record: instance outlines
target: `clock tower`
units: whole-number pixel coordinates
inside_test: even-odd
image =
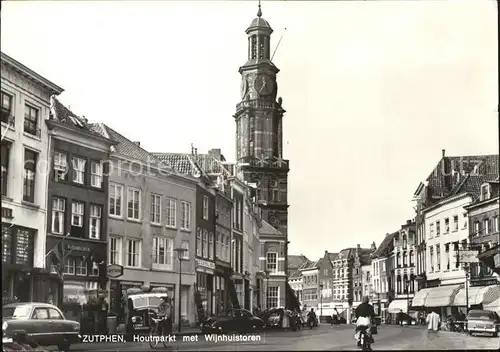
[[[246,32],[248,36],[248,48],[247,61],[239,70],[241,77],[241,101],[236,106],[236,112],[234,116],[236,123],[236,153],[239,166],[245,182],[257,184],[257,199],[261,202],[262,215],[263,219],[281,232],[287,237],[288,210],[287,195],[287,177],[289,170],[289,161],[283,159],[283,116],[285,112],[282,106],[282,98],[278,97],[277,74],[280,70],[271,62],[270,38],[273,31],[268,22],[262,18],[260,3],[257,16],[251,23]]]

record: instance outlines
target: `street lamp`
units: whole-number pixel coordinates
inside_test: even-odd
[[[187,252],[187,249],[183,248],[175,248],[174,251],[177,252],[178,257],[179,261],[179,289],[178,310],[178,332],[181,333],[181,293],[182,277],[181,272],[182,274],[182,261],[186,259],[185,256],[185,252]]]
[[[320,315],[319,322],[321,322],[322,312],[322,294],[323,284],[321,284],[319,285],[320,291]]]

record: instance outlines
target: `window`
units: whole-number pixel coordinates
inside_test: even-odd
[[[173,253],[173,239],[169,238],[161,237],[153,237],[153,264],[172,269]]]
[[[483,222],[484,233],[482,234],[489,234],[490,230],[490,220],[488,219],[484,219]]]
[[[12,102],[13,98],[12,95],[6,93],[2,91],[1,94],[1,122],[8,123],[9,123],[9,120],[12,116]]]
[[[191,206],[190,202],[182,201],[181,204],[181,230],[190,230],[191,207]]]
[[[36,308],[33,314],[33,319],[40,320],[50,319],[49,318],[49,317],[47,309],[43,308]]]
[[[101,162],[97,161],[91,161],[91,186],[96,188],[100,188],[102,187],[103,173],[103,168]]]
[[[9,162],[11,143],[6,142],[2,141],[1,144],[1,195],[5,196],[7,195],[8,177]]]
[[[440,245],[436,245],[436,262],[437,270],[440,270],[441,257],[440,254]]]
[[[156,224],[161,224],[161,196],[153,194],[151,196],[151,223]]]
[[[83,225],[84,205],[82,202],[72,202],[72,212],[71,225],[77,227],[82,227]]]
[[[451,244],[447,243],[445,245],[446,262],[446,270],[450,270],[450,245]]]
[[[67,160],[67,155],[68,154],[56,151],[54,153],[54,178],[56,181],[61,180],[67,180],[67,173],[68,169]]]
[[[429,238],[433,238],[434,234],[434,224],[430,224],[429,234]]]
[[[486,200],[490,198],[490,185],[488,184],[484,184],[481,186],[481,190],[480,199],[481,201]]]
[[[166,198],[166,226],[168,227],[175,228],[176,226],[176,199],[170,198]]]
[[[196,241],[196,256],[202,257],[202,240],[201,229],[199,228],[197,228]]]
[[[230,260],[230,240],[230,236],[225,236],[225,259],[228,263]]]
[[[492,231],[493,232],[495,233],[499,231],[499,226],[498,219],[499,219],[498,215],[496,216],[494,216],[492,226],[493,226]]]
[[[208,198],[207,196],[203,196],[203,219],[208,220]]]
[[[436,236],[439,236],[440,234],[440,221],[437,221],[436,224]]]
[[[183,256],[181,257],[185,260],[188,260],[189,258],[189,241],[187,241],[183,240],[181,243],[181,248],[184,249]]]
[[[63,319],[60,313],[56,310],[52,308],[48,308],[48,315],[50,320],[63,320]]]
[[[222,259],[222,236],[218,231],[216,234],[216,258],[218,259]]]
[[[127,239],[127,250],[126,254],[127,258],[126,265],[129,267],[140,267],[140,241],[138,240],[129,239],[128,241]]]
[[[65,274],[74,275],[75,273],[75,260],[72,258],[68,258],[65,260],[64,273]]]
[[[117,237],[110,237],[109,240],[109,264],[114,264],[121,265],[121,257],[122,243],[122,239]]]
[[[40,136],[40,131],[38,127],[38,120],[39,110],[29,105],[25,105],[25,113],[24,128],[24,132],[38,137]]]
[[[90,208],[90,215],[89,222],[90,228],[89,237],[92,239],[100,239],[101,226],[102,208],[101,206],[97,205],[91,205]]]
[[[473,235],[475,236],[479,236],[480,232],[480,223],[479,221],[475,221],[474,224],[474,231]]]
[[[446,218],[445,221],[445,227],[444,232],[445,234],[449,233],[449,218]]]
[[[459,243],[458,242],[454,242],[456,243],[453,243],[454,249],[455,254],[458,254],[459,247]],[[460,265],[459,257],[455,256],[455,268],[458,269]]]
[[[203,249],[202,256],[205,258],[209,257],[208,256],[208,232],[207,230],[203,230]]]
[[[23,184],[23,200],[29,202],[34,203],[35,185],[36,166],[38,157],[37,153],[29,149],[25,149],[24,156],[24,161]]]
[[[128,191],[128,219],[137,220],[141,219],[140,218],[140,190],[136,189],[129,188]]]
[[[430,271],[433,272],[434,270],[434,258],[433,247],[430,247],[429,252],[430,250],[430,256],[429,254],[430,262]]]
[[[214,259],[214,255],[213,251],[214,247],[214,235],[211,231],[209,234],[208,255],[209,259]]]
[[[279,299],[279,288],[277,287],[268,287],[267,290],[267,307],[268,309],[272,308],[276,308],[278,307]]]
[[[51,232],[55,234],[63,234],[65,229],[65,200],[60,198],[52,198],[52,228]]]
[[[73,182],[76,183],[80,184],[84,184],[85,168],[86,160],[81,158],[75,157],[72,158],[73,174]]]
[[[402,256],[403,258],[403,266],[406,267],[407,265],[407,252],[403,252]]]
[[[115,216],[120,217],[122,216],[122,205],[123,189],[122,185],[110,184],[109,189],[109,211],[111,216]]]
[[[414,255],[413,250],[410,250],[409,255],[409,265],[410,267],[414,266],[413,259],[414,259],[413,256]],[[368,281],[368,278],[367,279]]]
[[[457,231],[459,228],[458,220],[458,216],[454,216],[453,219],[454,224],[453,227],[453,231]]]
[[[396,263],[397,267],[400,267],[401,265],[401,260],[399,251],[396,255]]]
[[[468,227],[468,217],[467,213],[463,213],[463,220],[464,222],[463,227],[464,229]]]
[[[86,258],[82,258],[84,259],[78,260],[76,267],[76,275],[85,276],[87,275],[87,263],[85,259]]]
[[[268,252],[266,258],[266,266],[267,270],[271,273],[276,273],[277,271],[277,255],[279,255],[275,252]]]

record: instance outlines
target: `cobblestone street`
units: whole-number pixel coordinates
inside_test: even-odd
[[[173,344],[169,350],[180,351],[188,350],[211,351],[219,350],[226,351],[264,350],[268,351],[277,350],[328,350],[332,351],[345,350],[351,350],[356,348],[353,336],[353,325],[344,325],[334,328],[324,325],[312,330],[304,330],[300,332],[284,331],[272,331],[260,334],[262,338],[260,342],[249,342],[231,343],[225,342],[215,343],[205,341],[204,336],[200,334],[198,342],[181,342]],[[470,336],[463,334],[444,332],[429,335],[425,328],[413,328],[384,325],[379,328],[379,332],[375,337],[375,343],[372,350],[434,350],[465,349],[469,350],[496,349],[500,348],[500,338]],[[140,350],[145,351],[150,350],[148,343],[139,343],[109,344],[81,344],[72,346],[72,351],[83,351],[87,350],[102,351],[132,351]],[[158,346],[157,350],[165,350],[164,346]]]

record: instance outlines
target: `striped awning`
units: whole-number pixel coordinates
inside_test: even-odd
[[[401,311],[407,314],[408,302],[407,300],[393,300],[389,305],[389,306],[387,309],[388,312],[391,313],[397,314],[398,313]]]
[[[430,292],[431,288],[425,288],[416,292],[412,300],[412,302],[411,306],[414,307],[425,307],[425,301],[427,297]]]
[[[442,286],[431,288],[430,291],[425,300],[425,307],[446,307],[451,306],[454,299],[459,290],[464,285],[449,285],[447,286]]]
[[[489,290],[499,290],[499,285],[491,285],[489,286],[477,286],[468,288],[468,302],[469,306],[483,304],[484,300],[491,295]],[[459,291],[454,298],[452,305],[455,306],[466,306],[466,290],[463,286]]]
[[[483,309],[488,310],[494,311],[498,314],[500,315],[500,284],[496,285],[486,292],[483,299]]]

